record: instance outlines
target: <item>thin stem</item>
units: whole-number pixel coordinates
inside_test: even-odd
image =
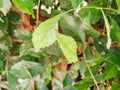
[[[58,15],[64,16],[62,15],[64,15],[75,10],[76,9],[71,9],[69,10],[64,12]]]
[[[100,90],[96,80],[88,64],[86,60],[86,57],[84,53],[83,54],[83,58],[86,65],[92,78],[96,86],[97,90]]]
[[[6,61],[5,67],[6,77],[8,76],[8,69],[9,61],[11,57],[9,56],[7,56],[5,57]]]
[[[38,25],[39,19],[39,12],[40,4],[40,0],[38,2],[37,8],[36,19],[36,27]]]
[[[86,7],[79,7],[82,8],[86,8],[99,9],[103,9],[113,11],[117,13],[120,13],[119,11],[111,8],[101,7],[88,6],[84,6]]]

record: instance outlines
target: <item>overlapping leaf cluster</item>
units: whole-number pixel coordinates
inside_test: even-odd
[[[120,24],[119,20],[120,14],[120,4],[119,0],[86,0],[88,1],[82,0],[36,0],[1,0],[0,3],[0,64],[0,87],[5,89],[16,90],[87,90],[89,89],[94,90],[98,89],[99,90],[106,90],[110,87],[110,90],[119,90],[120,86],[119,87],[120,59]],[[11,9],[14,4],[21,12],[21,13],[25,13],[29,15],[37,22],[32,33],[31,33],[26,30],[20,30],[19,24],[21,23],[21,18],[20,13],[16,12]],[[43,16],[46,20],[44,21],[36,17],[40,17]],[[51,11],[49,14],[47,10]],[[45,9],[41,8],[45,6]],[[39,26],[38,23],[39,20]]]

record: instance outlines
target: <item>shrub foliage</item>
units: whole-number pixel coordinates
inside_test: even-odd
[[[1,90],[63,90],[120,90],[120,76],[119,78],[120,72],[120,12],[120,0],[0,0],[0,86]]]

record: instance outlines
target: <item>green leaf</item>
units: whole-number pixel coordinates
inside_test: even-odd
[[[18,9],[25,13],[27,13],[33,15],[34,14],[33,7],[33,0],[12,0],[14,4],[15,4]]]
[[[4,68],[5,63],[4,62],[4,58],[0,53],[0,70]]]
[[[43,5],[50,7],[48,6],[52,6],[53,2],[52,4],[51,0],[42,0],[42,4],[45,4]]]
[[[21,61],[12,66],[11,70],[9,70],[8,79],[8,84],[10,89],[12,90],[16,90],[19,88],[21,90],[20,88],[24,88],[25,90],[29,90],[29,88],[30,88],[33,81],[33,78],[29,70],[31,68],[38,66],[38,63],[27,61]],[[11,79],[14,78],[13,80]],[[12,86],[15,85],[14,87]],[[16,87],[17,89],[15,89]]]
[[[8,72],[7,83],[8,81],[8,88],[12,90],[17,90],[18,84],[17,78],[10,72]]]
[[[24,42],[20,47],[20,51],[19,49],[20,55],[21,56],[28,54],[32,48],[32,42],[31,41],[28,41]]]
[[[77,45],[73,38],[72,37],[63,35],[57,32],[56,34],[57,36],[57,40],[60,47],[63,53],[66,57],[69,62],[74,62],[78,61],[76,50],[77,50]]]
[[[78,14],[79,14],[79,15],[81,18],[82,19],[89,15],[90,13],[90,22],[91,24],[95,24],[97,22],[101,19],[101,16],[102,14],[100,10],[92,8],[81,8],[81,9]],[[87,6],[85,7],[95,7],[97,6],[89,5]],[[93,19],[93,17],[94,17],[94,18]]]
[[[71,36],[77,41],[81,41],[81,37],[78,33],[80,27],[80,23],[79,19],[75,18],[74,16],[70,14],[67,14],[61,18],[60,21],[60,26],[63,31],[65,35]],[[84,36],[84,32],[80,33],[82,34],[82,38],[86,37]]]
[[[71,0],[72,5],[75,9],[81,4],[83,0]]]
[[[30,55],[26,54],[28,55],[23,55],[21,59],[27,61],[34,61],[32,62],[36,61],[36,58],[31,55]]]
[[[31,40],[29,41],[30,40],[26,41],[21,45],[19,51],[21,57],[22,55],[22,59],[25,60],[27,59],[25,58],[26,56],[29,57],[29,56],[32,57],[34,58],[29,58],[26,60],[30,61],[34,61],[36,58],[40,58],[42,54],[42,51],[38,52],[35,52],[35,51],[32,45],[32,41]]]
[[[72,36],[76,41],[80,41],[85,42],[85,36],[86,38],[85,34],[88,33],[94,37],[95,38],[96,38],[100,35],[98,31],[97,31],[91,26],[90,21],[91,14],[87,15],[84,19],[83,17],[82,23],[77,17],[76,19],[73,15],[67,14],[60,20],[60,24],[62,31],[63,29],[64,34],[69,35],[67,36]]]
[[[44,48],[43,51],[44,51],[49,54],[52,54],[53,55],[62,57],[63,55],[62,51],[61,50],[58,46],[58,43],[56,41],[54,44],[49,46],[49,47]]]
[[[5,0],[0,0],[0,8],[4,7],[3,6],[3,1]]]
[[[24,41],[32,40],[31,39],[32,36],[31,33],[25,30],[16,30],[16,35],[17,33],[18,38]]]
[[[119,53],[120,55],[120,50],[116,48],[112,48],[108,51],[107,55],[106,53],[104,57],[106,61],[120,67],[120,62],[119,64],[120,57]]]
[[[28,69],[34,67],[38,66],[38,63],[37,63],[30,61],[21,61],[13,65],[11,69],[18,69],[16,70],[23,68],[23,67]]]
[[[85,52],[86,58],[87,60],[92,59],[93,59],[94,55],[93,57],[93,47],[92,49],[91,45],[87,45],[86,48]]]
[[[100,68],[100,64],[98,64],[92,67],[90,67],[91,70],[94,76],[97,75]],[[89,71],[87,67],[86,70],[84,74],[84,77],[90,77],[91,76]]]
[[[111,39],[114,41],[120,41],[120,28],[117,22],[111,17],[110,16],[110,21],[111,27],[112,25],[110,36],[111,34]]]
[[[13,69],[9,71],[9,72],[15,76],[15,77],[23,79],[31,79],[32,77],[30,73],[27,69],[28,68],[22,68],[20,69],[16,70],[18,69]]]
[[[91,26],[90,21],[91,14],[89,14],[84,18],[83,19],[79,29],[78,33],[81,38],[82,42],[85,42],[85,35],[82,33],[87,33],[94,37],[94,38],[98,38],[100,34],[99,33],[98,31],[97,31]]]
[[[33,44],[34,47],[36,52],[40,51],[39,50],[39,49],[44,48],[51,45],[52,44],[56,41],[56,34],[55,30],[58,30],[58,21],[60,18],[60,16],[58,15],[54,17],[49,19],[42,23],[36,28],[34,33],[33,34],[32,40]]]
[[[85,79],[83,79],[83,80],[75,83],[75,85],[78,89],[79,87],[79,90],[87,90],[90,85],[92,82],[93,81],[89,78]]]
[[[3,16],[0,18],[0,30],[1,30],[5,33],[7,33],[8,25],[8,21],[7,17]]]
[[[87,90],[93,82],[93,79],[90,77],[85,77],[84,79],[78,82],[76,82],[74,86],[78,88],[80,90]],[[103,75],[96,75],[95,77],[98,82],[101,80],[102,80]]]
[[[16,13],[18,12],[13,11],[9,11],[9,14],[8,12],[7,17],[9,21],[11,24],[15,24],[15,25],[19,23],[20,21],[20,14]],[[13,18],[13,16],[14,16],[14,17]]]
[[[94,44],[97,51],[100,55],[102,55],[107,54],[105,53],[109,50],[106,48],[107,37],[105,36],[103,36],[101,35],[100,37],[94,40]]]
[[[45,82],[39,82],[37,81],[35,82],[36,86],[36,90],[48,90],[47,86]]]
[[[87,60],[88,65],[90,66],[94,66],[103,62],[105,60],[100,56],[96,57],[98,58],[92,58],[94,59]]]
[[[107,42],[106,47],[109,49],[112,42],[110,36],[110,25],[108,21],[107,17],[102,9],[101,9],[104,19],[106,28],[107,34]]]
[[[72,65],[71,68],[72,69],[77,71],[78,69],[79,71],[80,65],[80,61],[78,61]]]
[[[118,75],[118,71],[116,66],[113,64],[107,63],[106,67],[105,65],[105,70],[103,78],[105,80],[116,77]]]
[[[0,51],[4,56],[9,55],[10,55],[10,52],[8,47],[4,41],[1,41],[0,46]]]
[[[73,86],[67,86],[63,89],[66,90],[79,90],[77,87]]]
[[[118,77],[114,78],[114,81],[112,85],[112,89],[110,90],[119,90],[119,84],[120,82]]]
[[[29,70],[31,74],[33,77],[37,75],[38,73],[42,73],[43,72],[45,67],[43,66],[35,66],[29,69]]]
[[[84,32],[90,34],[92,36],[94,37],[92,38],[98,38],[100,35],[100,33],[91,26],[90,20],[91,14],[88,14],[85,18],[84,17],[80,26],[79,32],[78,32],[82,39],[82,34],[81,36],[82,32]],[[84,39],[83,38],[83,40],[84,40]]]
[[[99,87],[100,90],[105,90],[105,85],[101,84]]]
[[[59,0],[61,9],[65,10],[69,10],[72,9],[72,5],[70,0]]]
[[[9,71],[9,74],[10,75],[9,78],[14,78],[14,79],[17,79],[14,82],[16,82],[16,83],[11,83],[9,82],[9,84],[11,86],[11,84],[13,84],[14,85],[15,84],[16,86],[13,86],[17,88],[19,88],[18,90],[21,90],[20,88],[24,88],[24,90],[30,90],[31,85],[32,86],[33,79],[32,76],[30,75],[30,73],[27,68],[21,68],[21,69],[17,70],[14,69],[14,70],[13,69]],[[13,87],[10,87],[10,89],[14,90]],[[12,76],[11,76],[12,75]],[[19,87],[18,86],[19,86]],[[17,90],[17,89],[16,90]]]
[[[81,60],[80,65],[79,71],[82,77],[86,76],[85,75],[85,72],[87,68],[85,63],[84,60]]]
[[[0,6],[0,10],[5,16],[7,14],[11,7],[11,5],[12,5],[10,0],[4,0],[2,1],[0,0],[1,2],[0,3],[3,2],[3,4],[1,8]]]
[[[117,5],[119,12],[120,10],[120,0],[116,0]]]
[[[3,60],[0,59],[0,69],[3,69],[5,64],[4,64]]]
[[[72,80],[69,74],[67,74],[63,82],[63,86],[67,86],[68,84],[68,86],[72,85]]]
[[[19,89],[17,90],[31,90],[29,89],[33,88],[34,84],[34,80],[32,79],[18,79],[19,85],[18,83]]]
[[[44,68],[43,77],[45,79],[52,80],[51,71],[51,67],[46,67]]]

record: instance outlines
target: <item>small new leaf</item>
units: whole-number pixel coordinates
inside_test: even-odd
[[[57,36],[57,40],[60,47],[63,53],[66,57],[69,62],[72,63],[70,62],[74,62],[78,61],[77,54],[76,53],[77,45],[75,41],[72,37],[63,35],[57,32],[56,34]]]

